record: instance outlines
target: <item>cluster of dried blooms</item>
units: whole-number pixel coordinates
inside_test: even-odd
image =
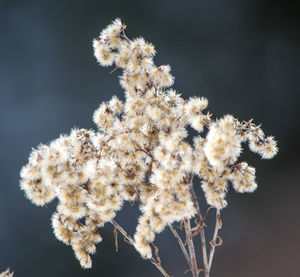
[[[0,273],[0,277],[13,277],[14,275],[14,273],[10,271],[9,267],[8,270],[7,268],[4,272]]]
[[[155,240],[155,235],[174,222],[194,217],[197,211],[190,189],[192,178],[195,174],[200,178],[203,190],[208,204],[217,209],[223,209],[227,204],[225,198],[230,182],[236,191],[241,193],[254,191],[257,186],[255,179],[255,169],[244,162],[237,162],[242,150],[242,143],[248,143],[251,150],[266,159],[272,158],[277,152],[276,141],[271,137],[266,137],[260,127],[250,122],[240,122],[230,114],[213,121],[210,113],[203,113],[208,104],[207,99],[196,97],[185,100],[174,89],[168,89],[174,82],[169,65],[155,66],[153,59],[156,52],[153,45],[140,38],[129,40],[124,31],[126,26],[118,19],[101,32],[99,39],[94,39],[93,46],[96,59],[103,66],[115,65],[114,71],[119,68],[124,70],[119,82],[125,91],[125,102],[114,96],[108,103],[102,103],[95,112],[93,118],[100,131],[82,130],[73,129],[69,136],[63,135],[48,145],[41,145],[31,153],[28,164],[21,171],[21,187],[32,202],[42,206],[57,197],[59,201],[56,211],[52,218],[52,224],[56,237],[67,245],[71,245],[82,267],[88,268],[92,265],[90,255],[96,252],[95,245],[102,240],[97,230],[108,222],[112,222],[118,210],[120,210],[124,201],[139,202],[141,213],[134,237],[134,245],[143,258],[152,258],[151,243]],[[199,135],[195,137],[193,145],[187,142],[187,125],[201,133],[205,128],[209,129],[206,137]]]

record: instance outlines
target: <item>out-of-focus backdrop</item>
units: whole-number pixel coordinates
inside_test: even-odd
[[[31,148],[54,139],[62,133],[68,133],[72,127],[93,128],[92,115],[100,102],[109,100],[114,93],[122,98],[123,92],[118,83],[118,71],[109,75],[110,69],[99,67],[93,55],[92,41],[111,20],[120,17],[128,26],[127,34],[130,38],[141,36],[155,45],[158,53],[155,59],[156,64],[170,64],[176,78],[174,88],[187,97],[194,95],[208,97],[209,109],[216,118],[230,112],[241,120],[253,118],[255,123],[261,123],[266,135],[275,135],[281,152],[272,160],[263,160],[246,149],[242,157],[256,167],[259,187],[254,194],[237,194],[230,190],[227,198],[230,205],[222,211],[223,227],[220,234],[225,244],[217,248],[211,277],[232,277],[273,276],[300,277],[299,259],[300,197],[300,110],[299,105],[300,65],[300,6],[298,1],[260,0],[248,0],[178,1],[170,0],[132,1],[112,0],[102,1],[64,0],[60,1],[18,0],[0,0],[0,223],[0,272],[8,267],[13,268],[16,277],[89,276],[117,277],[160,276],[159,272],[148,262],[141,259],[134,249],[119,238],[119,252],[115,253],[112,227],[107,224],[101,232],[104,241],[97,246],[97,254],[93,256],[93,269],[82,270],[70,247],[64,245],[55,238],[49,221],[56,205],[55,201],[45,208],[37,207],[27,200],[19,187],[19,170],[26,164]],[[168,229],[156,238],[163,264],[172,276],[189,276],[183,274],[187,266],[177,244]],[[137,207],[126,205],[116,218],[130,233],[134,233],[138,212]]]

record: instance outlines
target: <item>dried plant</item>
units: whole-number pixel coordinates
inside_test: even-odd
[[[0,273],[0,277],[13,277],[14,276],[14,272],[11,272],[9,268],[7,268],[4,272]]]
[[[207,99],[196,97],[185,100],[174,89],[168,89],[174,82],[169,65],[155,66],[153,59],[156,52],[153,45],[140,38],[130,40],[125,33],[126,26],[118,18],[100,33],[99,39],[95,39],[93,43],[95,57],[102,66],[115,66],[112,72],[121,69],[120,83],[125,92],[125,102],[114,96],[108,103],[102,103],[95,112],[93,118],[100,131],[73,129],[69,136],[63,135],[48,145],[41,145],[31,153],[28,164],[21,170],[21,187],[32,202],[42,207],[56,197],[60,200],[52,219],[52,225],[56,237],[67,245],[71,245],[82,267],[89,269],[92,265],[90,255],[96,252],[95,245],[102,240],[97,230],[108,222],[115,226],[114,233],[117,247],[117,230],[123,235],[128,243],[133,245],[144,259],[149,259],[161,272],[164,276],[169,276],[162,266],[158,247],[153,243],[156,235],[169,227],[177,240],[188,264],[193,277],[199,276],[201,272],[208,277],[216,247],[222,243],[217,231],[222,227],[220,212],[227,204],[226,195],[230,183],[238,193],[253,192],[257,186],[255,179],[255,169],[244,162],[238,162],[242,149],[242,143],[248,143],[250,150],[259,154],[265,159],[271,158],[278,152],[274,137],[266,137],[260,127],[250,122],[241,122],[229,114],[213,121],[209,112],[203,113],[208,104]],[[138,202],[141,212],[135,234],[132,238],[114,219],[117,211],[121,209],[124,201]],[[208,245],[205,235],[205,214],[200,211],[199,202],[194,190],[193,180],[194,176],[198,177],[208,205],[216,210],[216,221],[213,237]],[[192,145],[187,142],[187,125],[201,133],[206,127],[208,135],[195,137]],[[193,238],[199,234],[202,242],[202,264],[200,267],[195,251]],[[185,240],[174,224],[178,221],[185,233]]]

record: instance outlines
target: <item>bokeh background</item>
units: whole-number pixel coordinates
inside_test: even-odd
[[[27,161],[31,148],[54,139],[62,133],[68,133],[72,127],[93,128],[92,115],[100,102],[109,100],[114,93],[122,97],[123,93],[118,83],[118,72],[109,75],[110,69],[99,67],[93,57],[92,40],[113,18],[120,17],[128,26],[127,34],[130,38],[141,36],[155,45],[157,50],[156,64],[170,64],[176,78],[174,88],[187,97],[194,95],[207,97],[210,103],[209,109],[216,118],[230,112],[241,120],[253,118],[255,123],[261,123],[266,134],[275,136],[279,143],[280,153],[272,160],[263,160],[246,149],[242,157],[257,168],[257,181],[259,186],[255,194],[237,194],[230,190],[228,197],[229,206],[222,211],[223,227],[220,234],[224,241],[222,247],[217,248],[211,276],[264,277],[282,276],[295,277],[300,276],[299,260],[300,194],[300,110],[299,105],[300,65],[300,6],[298,1],[260,0],[165,1],[69,0],[54,1],[28,0],[0,0],[0,206],[0,272],[8,267],[14,269],[16,277],[64,276],[109,277],[162,276],[149,262],[142,260],[132,247],[128,245],[119,237],[119,252],[115,253],[112,227],[108,225],[101,231],[104,241],[97,246],[98,253],[93,256],[94,267],[89,270],[82,270],[71,249],[54,238],[50,223],[51,214],[55,211],[56,201],[43,208],[32,205],[19,188],[19,171]],[[189,276],[183,274],[187,266],[177,244],[168,229],[156,238],[163,263],[172,276]],[[126,205],[116,219],[133,234],[138,214],[138,207]],[[208,223],[212,222],[213,218],[211,213]],[[206,205],[202,199],[202,209]]]

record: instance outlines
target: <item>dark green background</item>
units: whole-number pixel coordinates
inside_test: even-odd
[[[299,262],[300,160],[299,140],[300,128],[299,88],[300,36],[300,7],[297,1],[230,0],[190,1],[159,0],[139,1],[90,1],[69,0],[63,1],[1,0],[0,5],[0,208],[0,271],[9,266],[16,272],[16,277],[41,277],[92,276],[115,277],[160,276],[159,272],[149,263],[142,260],[132,247],[127,245],[120,239],[119,252],[115,253],[111,226],[106,226],[101,232],[104,241],[97,246],[98,254],[93,256],[94,267],[90,270],[82,270],[71,249],[54,238],[49,220],[56,206],[56,202],[43,209],[32,205],[19,188],[19,170],[26,162],[31,149],[41,143],[47,143],[62,133],[68,133],[72,127],[93,128],[92,115],[100,102],[109,100],[113,94],[124,95],[118,83],[118,72],[109,75],[110,69],[99,67],[93,56],[92,41],[107,24],[116,17],[120,17],[128,26],[127,34],[130,38],[141,36],[155,45],[158,53],[155,59],[156,64],[170,64],[176,78],[174,87],[186,97],[193,95],[204,96],[210,100],[209,109],[217,118],[229,112],[242,120],[253,118],[256,123],[262,122],[266,134],[275,136],[279,143],[280,152],[273,160],[265,161],[245,149],[243,157],[257,168],[258,190],[253,194],[237,194],[230,190],[227,198],[230,206],[222,211],[223,225],[221,233],[225,245],[217,249],[212,271],[212,277],[247,277],[300,276]],[[183,272],[187,267],[183,256],[168,229],[157,237],[164,266],[172,276],[184,276]],[[116,219],[133,234],[136,225],[137,207],[126,206]]]

